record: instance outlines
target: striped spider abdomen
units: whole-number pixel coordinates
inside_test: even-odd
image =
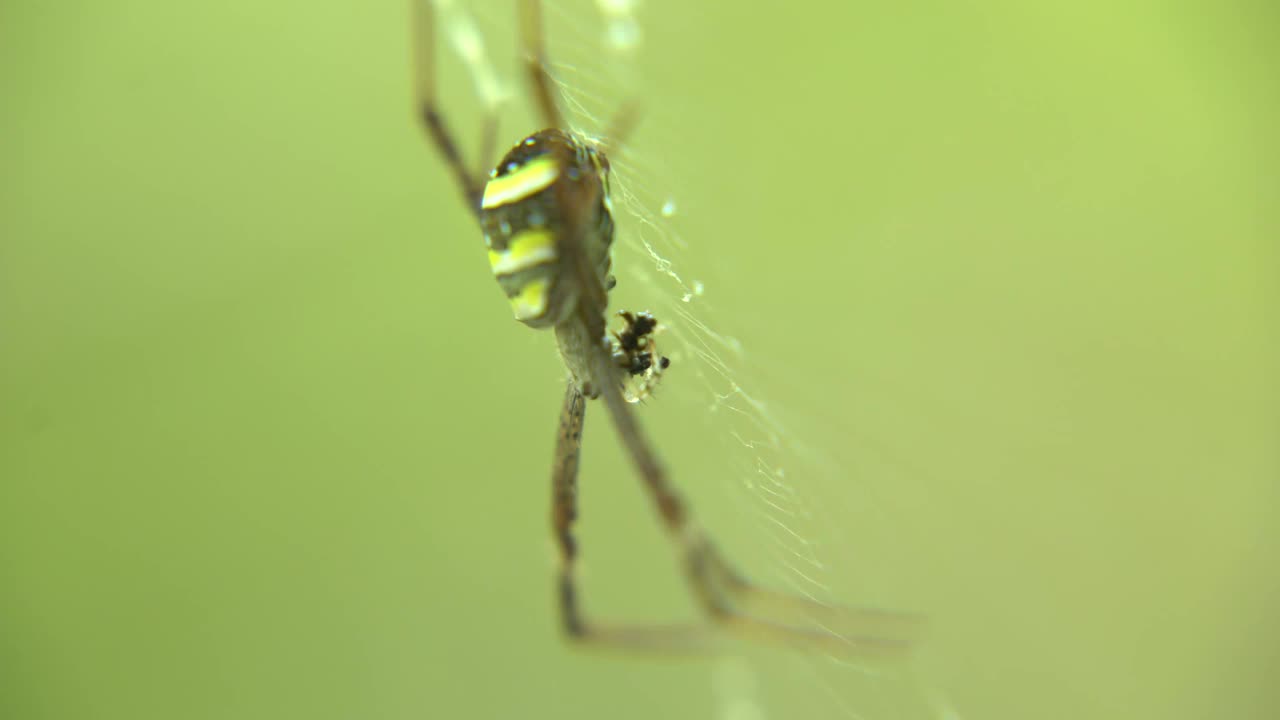
[[[564,260],[574,249],[565,244],[581,241],[586,257],[597,272],[603,287],[609,288],[610,251],[614,230],[608,192],[608,160],[585,139],[558,129],[546,129],[529,136],[509,151],[490,175],[480,204],[479,219],[486,242],[491,269],[506,295],[516,319],[534,328],[552,327],[564,321],[576,305],[581,289],[572,273],[566,271]],[[580,225],[584,230],[575,238],[569,228]],[[570,217],[566,213],[580,213],[581,217]]]

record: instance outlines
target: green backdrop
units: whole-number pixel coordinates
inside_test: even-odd
[[[745,349],[732,370],[786,427],[787,488],[810,513],[764,512],[772,454],[733,441],[736,401],[708,401],[695,346],[674,342],[688,320],[668,310],[675,363],[659,395],[639,409],[681,485],[735,558],[762,580],[795,578],[797,547],[822,550],[822,586],[835,598],[924,611],[930,630],[910,659],[879,666],[730,644],[724,657],[672,662],[576,652],[559,639],[554,612],[546,479],[562,376],[551,338],[512,323],[456,191],[412,120],[406,6],[392,3],[3,3],[0,13],[0,718],[35,718],[716,717],[1266,718],[1280,706],[1276,518],[1280,457],[1277,12],[1265,3],[807,3],[771,6],[650,0],[639,11],[644,38],[624,84],[612,85],[589,46],[603,24],[586,3],[553,3],[547,24],[562,78],[597,114],[637,92],[643,112],[619,179],[678,209],[652,232],[684,278],[707,288],[690,306]],[[585,593],[598,615],[657,620],[694,615],[669,554],[599,408],[591,408],[584,468]],[[620,215],[619,290],[638,304],[681,303],[637,245],[637,222]],[[497,68],[510,81],[513,25],[507,3],[475,3]],[[442,79],[470,153],[476,115],[466,72],[446,59]],[[501,143],[534,127],[514,80]]]

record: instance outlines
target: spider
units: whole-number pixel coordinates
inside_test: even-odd
[[[694,519],[628,402],[643,396],[670,362],[657,354],[652,335],[658,326],[652,314],[623,312],[624,330],[609,335],[606,321],[614,228],[609,193],[610,153],[617,149],[634,113],[620,109],[605,140],[592,139],[568,129],[560,109],[557,87],[547,68],[540,1],[519,0],[520,48],[533,102],[545,128],[525,137],[510,149],[491,172],[475,171],[465,162],[436,100],[436,11],[429,0],[415,0],[413,17],[417,107],[423,128],[454,178],[485,238],[491,269],[508,300],[516,320],[536,329],[552,328],[568,374],[551,470],[552,502],[551,523],[558,552],[557,596],[561,625],[568,637],[584,644],[644,650],[704,649],[717,629],[757,639],[845,654],[893,651],[905,648],[914,617],[882,610],[840,608],[758,586],[734,569]],[[679,555],[690,591],[712,624],[616,625],[589,621],[582,609],[574,573],[578,550],[573,531],[577,511],[577,479],[586,403],[601,398],[618,436]],[[491,151],[497,120],[491,112],[482,125],[482,149]],[[639,377],[641,388],[632,398],[624,391],[626,380]]]

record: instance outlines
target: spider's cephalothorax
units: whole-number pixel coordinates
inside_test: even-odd
[[[526,138],[509,151],[489,177],[480,205],[479,218],[487,245],[491,269],[508,298],[515,318],[532,327],[550,327],[561,323],[576,304],[580,290],[577,282],[562,279],[563,259],[579,249],[564,247],[565,242],[578,242],[565,228],[575,222],[585,229],[580,235],[586,257],[596,270],[603,287],[609,288],[610,250],[614,229],[608,192],[608,159],[586,140],[558,129],[545,129]]]

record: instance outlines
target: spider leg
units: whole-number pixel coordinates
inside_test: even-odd
[[[638,123],[641,112],[640,104],[636,101],[632,100],[626,102],[616,110],[607,127],[606,133],[600,145],[600,149],[606,156],[615,155],[623,147]]]
[[[559,549],[559,601],[564,631],[572,636],[582,635],[585,626],[579,613],[573,577],[573,571],[577,553],[576,541],[572,533],[572,527],[577,518],[577,475],[585,411],[585,397],[573,382],[568,382],[559,425],[552,474],[552,525]]]
[[[552,474],[552,525],[559,553],[558,601],[563,630],[568,637],[589,647],[628,651],[633,650],[674,653],[704,652],[711,649],[715,639],[708,627],[693,625],[606,625],[586,622],[579,603],[575,575],[577,547],[572,531],[577,515],[577,476],[586,402],[586,397],[571,380],[567,387],[561,414]]]
[[[545,127],[567,129],[559,104],[555,82],[549,73],[542,16],[542,4],[540,0],[521,0],[521,50],[533,96]],[[640,115],[640,104],[635,101],[628,101],[618,109],[606,127],[606,132],[598,147],[605,156],[616,153],[636,126]]]
[[[450,169],[472,213],[478,214],[485,183],[485,170],[474,173],[468,170],[459,148],[440,111],[436,94],[436,14],[432,0],[414,0],[412,16],[415,75],[415,94],[420,122]],[[496,130],[496,117],[488,117],[485,122],[482,163],[492,151],[492,137]]]
[[[547,68],[545,41],[542,18],[542,9],[540,0],[522,0],[520,4],[521,16],[520,30],[521,38],[521,51],[533,94],[545,128],[566,128],[557,100],[557,91]]]
[[[744,577],[720,554],[704,531],[693,521],[687,505],[677,493],[614,380],[598,381],[600,394],[608,408],[619,437],[631,458],[668,534],[682,555],[687,580],[706,614],[725,629],[748,638],[845,655],[892,655],[908,648],[921,623],[916,616],[880,610],[833,607],[808,598],[760,587]],[[597,377],[614,378],[618,372],[605,353],[598,350],[593,366]]]
[[[475,177],[479,179],[482,189],[491,168],[492,160],[495,156],[496,140],[498,125],[498,115],[494,113],[488,113],[483,121],[482,136]]]
[[[682,554],[686,577],[697,600],[716,625],[694,624],[648,625],[601,624],[587,620],[581,608],[575,574],[578,547],[572,531],[577,517],[577,477],[587,397],[571,378],[566,391],[559,424],[552,474],[552,526],[559,552],[558,603],[563,631],[569,638],[590,648],[677,654],[704,653],[715,649],[719,637],[716,626],[747,639],[844,656],[893,656],[907,649],[920,624],[917,617],[880,610],[831,607],[813,600],[760,587],[745,579],[721,556],[707,536],[690,518],[685,505],[668,482],[653,454],[643,451],[641,478],[654,499],[664,526]],[[617,388],[606,383],[601,392],[611,409],[617,403],[630,418],[630,412]],[[630,450],[627,438],[640,429],[632,420],[622,420],[618,430]],[[597,367],[613,367],[603,361]]]
[[[571,273],[582,290],[575,313],[557,331],[558,340],[586,356],[590,388],[586,393],[571,380],[561,424],[555,478],[557,503],[565,503],[555,516],[562,549],[561,606],[566,628],[572,636],[590,639],[612,638],[638,648],[686,649],[704,646],[705,630],[666,627],[659,630],[620,628],[610,632],[598,631],[583,623],[573,591],[571,570],[575,550],[568,529],[575,514],[577,455],[585,409],[584,393],[603,397],[620,441],[628,453],[668,535],[682,556],[686,578],[705,613],[723,629],[748,638],[845,655],[892,655],[906,649],[920,624],[918,617],[883,611],[832,607],[804,597],[763,588],[746,579],[715,548],[677,492],[622,392],[624,371],[613,361],[605,341],[607,294],[584,252],[569,252],[562,272]],[[566,209],[569,236],[583,238],[582,207],[573,208],[572,196],[565,192],[560,204]],[[567,243],[566,248],[578,248],[581,243]]]

